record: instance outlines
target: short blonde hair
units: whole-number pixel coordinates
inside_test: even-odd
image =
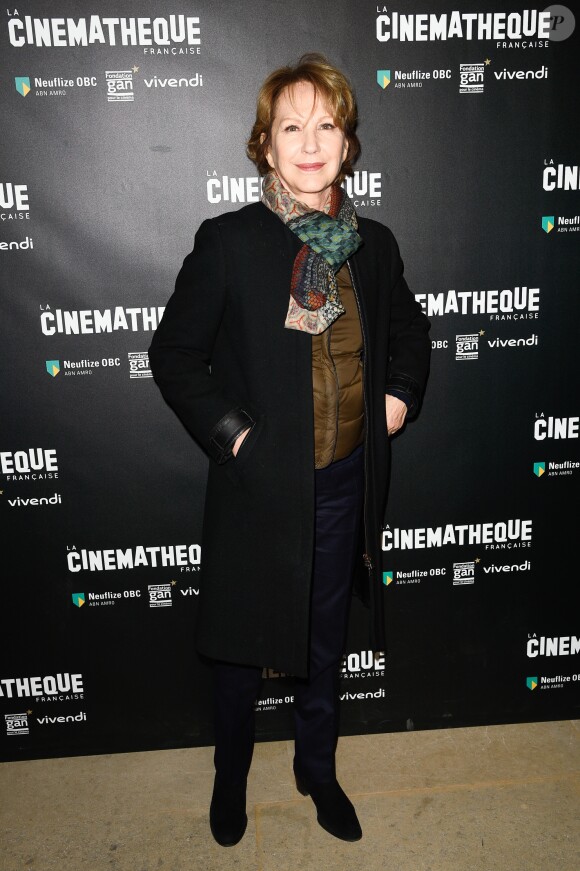
[[[337,126],[341,128],[347,139],[348,151],[337,179],[340,184],[347,175],[354,175],[352,165],[360,154],[360,143],[355,132],[358,120],[356,103],[352,87],[344,74],[330,63],[322,54],[310,53],[302,56],[295,66],[290,65],[277,69],[268,76],[261,88],[258,96],[256,117],[247,146],[247,155],[255,164],[261,176],[265,175],[271,168],[265,155],[271,143],[271,134],[278,98],[285,89],[292,89],[297,83],[306,82],[312,84],[317,94],[325,101]]]

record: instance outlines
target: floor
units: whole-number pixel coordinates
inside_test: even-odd
[[[362,841],[352,844],[335,840],[317,825],[312,802],[296,793],[291,774],[292,748],[290,741],[257,745],[249,786],[249,825],[244,839],[234,848],[220,848],[211,838],[206,814],[212,785],[212,748],[203,748],[6,763],[0,766],[1,871],[218,871],[223,868],[238,871],[437,871],[578,871],[580,867],[580,831],[579,768],[580,722],[555,722],[400,733],[344,738],[339,742],[338,778],[355,803],[364,833]]]

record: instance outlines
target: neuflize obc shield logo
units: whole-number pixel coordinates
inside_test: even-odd
[[[386,586],[390,585],[393,582],[394,578],[394,572],[392,571],[384,571],[383,574],[383,584]]]
[[[18,93],[25,97],[31,90],[30,81],[30,77],[15,77],[15,87]]]
[[[545,468],[546,464],[544,460],[540,462],[534,462],[533,469],[534,474],[538,477],[544,476],[545,472]]]
[[[46,369],[47,373],[53,377],[55,377],[59,374],[60,370],[60,360],[46,360]]]
[[[538,676],[528,676],[526,679],[526,686],[532,691],[536,689],[538,685]]]
[[[85,603],[85,593],[72,593],[71,595],[73,603],[76,607],[81,608]]]
[[[391,70],[377,70],[377,83],[382,89],[386,89],[390,83],[391,79]]]
[[[542,224],[542,228],[547,234],[551,232],[554,228],[555,224],[555,215],[549,216],[542,216],[541,222]]]

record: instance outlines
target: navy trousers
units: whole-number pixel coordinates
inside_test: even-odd
[[[348,457],[315,472],[315,542],[311,602],[309,678],[294,680],[295,766],[304,778],[313,782],[327,782],[335,778],[335,753],[338,734],[339,704],[339,668],[344,649],[350,603],[355,552],[363,507],[364,479],[364,457],[362,445]],[[254,748],[254,705],[260,690],[262,668],[215,661],[213,668],[214,691],[215,765],[217,779],[229,783],[244,781],[248,774]]]

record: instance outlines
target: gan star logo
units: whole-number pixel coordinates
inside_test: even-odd
[[[488,66],[491,64],[491,59],[487,58],[485,60],[485,65]]]
[[[479,336],[481,336],[485,335],[485,330],[480,330],[479,332]]]

